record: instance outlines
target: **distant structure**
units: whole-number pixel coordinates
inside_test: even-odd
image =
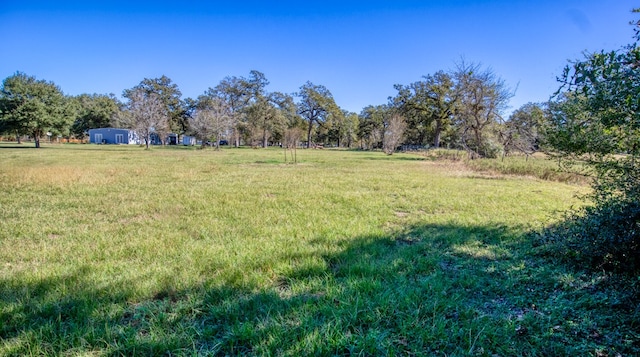
[[[89,142],[95,144],[128,144],[137,145],[144,144],[144,140],[137,135],[135,131],[129,129],[115,128],[97,128],[88,130],[89,136]],[[177,145],[181,144],[189,146],[198,144],[198,142],[195,137],[184,135],[180,138],[176,133],[170,133],[166,136],[164,144],[169,145]],[[152,133],[150,136],[150,145],[163,145],[163,142],[158,134]]]
[[[119,128],[99,128],[95,129],[89,129],[89,142],[96,144],[133,144],[137,145],[142,143],[140,139],[136,133],[132,130]]]

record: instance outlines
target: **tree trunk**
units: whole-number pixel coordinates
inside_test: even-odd
[[[442,124],[440,120],[436,120],[436,125],[434,139],[434,148],[439,148],[440,144],[441,133],[442,129]]]
[[[231,131],[231,136],[232,136],[231,140],[233,143],[234,147],[238,148],[240,143],[239,140],[238,130],[237,127],[234,126]]]
[[[308,133],[307,148],[310,148],[311,136],[312,127],[313,123],[313,120],[309,120]]]
[[[263,148],[267,148],[268,146],[267,137],[267,133],[266,129],[263,129]]]
[[[35,130],[32,134],[33,134],[35,146],[35,148],[40,148],[40,138],[41,134],[39,130]]]

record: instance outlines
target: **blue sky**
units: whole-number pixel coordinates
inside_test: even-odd
[[[196,97],[228,76],[246,76],[254,69],[263,72],[271,83],[267,90],[293,93],[307,81],[326,86],[342,108],[358,113],[367,105],[385,104],[389,96],[396,95],[393,84],[409,84],[437,71],[453,69],[460,58],[489,67],[517,92],[511,102],[512,110],[530,101],[545,101],[558,87],[555,79],[569,59],[580,59],[584,51],[613,50],[631,42],[633,31],[628,22],[639,17],[630,12],[639,3],[629,0],[546,0],[360,1],[240,1],[236,2],[144,1],[0,1],[0,77],[5,78],[18,71],[57,83],[66,94],[113,93],[120,97],[123,90],[135,86],[144,78],[169,77],[177,84],[185,97]]]

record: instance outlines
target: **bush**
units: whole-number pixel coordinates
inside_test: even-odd
[[[565,220],[546,229],[540,236],[545,252],[556,258],[595,270],[602,270],[631,275],[638,275],[640,271],[640,202],[632,199],[610,199],[610,200],[569,213]]]
[[[545,144],[560,158],[567,159],[571,162],[582,162],[593,175],[591,199],[594,205],[574,213],[563,222],[549,229],[544,238],[556,244],[560,256],[569,257],[590,267],[633,274],[640,273],[639,235],[640,225],[640,164],[640,132],[640,49],[640,21],[631,22],[636,25],[635,42],[618,50],[587,54],[583,61],[575,61],[566,67],[560,79],[562,86],[549,106],[548,122],[545,128]]]

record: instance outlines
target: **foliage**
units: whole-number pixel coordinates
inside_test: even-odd
[[[85,137],[89,129],[110,127],[120,109],[120,104],[117,98],[112,94],[108,95],[94,94],[82,94],[71,99],[74,104],[75,112],[75,118],[69,132],[79,138]]]
[[[526,155],[527,157],[539,150],[540,143],[543,140],[541,131],[547,121],[547,113],[543,104],[531,103],[527,103],[513,112],[510,116],[508,120],[499,127],[498,135],[503,147],[503,155],[508,155],[514,152],[519,152]]]
[[[252,69],[248,78],[232,76],[226,77],[217,85],[213,88],[209,88],[204,94],[212,98],[217,97],[226,102],[231,111],[231,118],[233,123],[231,135],[235,146],[239,146],[242,136],[250,136],[250,131],[248,125],[248,119],[247,112],[250,106],[261,97],[265,96],[265,89],[269,82],[263,73]]]
[[[299,99],[297,113],[305,119],[307,123],[307,148],[311,147],[312,137],[312,130],[316,124],[320,125],[326,121],[330,116],[341,116],[342,112],[335,102],[331,93],[324,85],[316,85],[308,81],[302,85],[296,95]]]
[[[441,70],[432,75],[423,76],[423,80],[405,86],[397,84],[393,87],[399,92],[395,97],[391,98],[392,106],[400,111],[407,121],[407,138],[409,142],[422,145],[430,138],[433,148],[439,148],[442,140],[442,135],[448,132],[457,102],[458,95],[454,87],[452,75]]]
[[[558,158],[583,163],[593,177],[593,193],[589,196],[595,206],[576,212],[565,224],[547,233],[552,237],[558,237],[560,232],[567,233],[565,245],[583,261],[588,261],[593,268],[610,267],[633,274],[640,274],[640,217],[637,204],[640,200],[640,169],[638,162],[640,151],[640,49],[636,42],[619,50],[587,54],[584,60],[574,62],[567,66],[561,78],[562,86],[554,102],[550,103],[551,115],[546,135],[548,144],[553,148]]]
[[[540,242],[547,247],[544,253],[558,259],[592,269],[610,271],[634,276],[640,272],[640,204],[637,200],[611,199],[607,201],[599,201],[596,205],[585,207],[580,210],[571,212],[566,216],[564,221],[545,229],[540,237]]]
[[[67,134],[70,116],[68,103],[60,88],[53,83],[42,80],[38,80],[34,77],[18,72],[3,81],[0,96],[0,132],[14,132],[29,135],[34,138],[36,147],[40,147],[40,138],[48,132],[55,134]]]
[[[371,105],[364,108],[359,115],[358,136],[361,142],[361,149],[369,150],[382,147],[382,143],[384,134],[384,126],[385,118],[391,113],[391,108],[387,105],[381,105],[373,106]]]
[[[247,109],[247,115],[248,121],[247,126],[251,144],[254,147],[261,146],[265,148],[267,147],[270,139],[275,136],[281,137],[285,126],[285,118],[275,105],[267,95],[259,95],[251,105]]]
[[[344,120],[337,124],[340,126],[336,129],[337,133],[337,145],[343,147],[350,148],[354,145],[357,140],[357,135],[359,127],[359,119],[358,114],[346,111],[344,111]]]

